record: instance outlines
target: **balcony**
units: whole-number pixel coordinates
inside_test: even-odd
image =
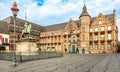
[[[98,31],[94,31],[94,34],[98,34]]]
[[[101,37],[101,42],[105,42],[105,38],[103,37]]]
[[[110,33],[112,32],[112,29],[108,29],[107,32]]]
[[[100,33],[103,34],[105,33],[105,30],[101,30]]]
[[[113,40],[110,38],[106,41],[111,42]]]
[[[2,45],[9,46],[11,44],[7,43],[2,43]]]

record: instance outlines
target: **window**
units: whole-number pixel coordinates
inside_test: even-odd
[[[72,40],[73,38],[73,42],[75,42],[75,36],[73,36]]]
[[[75,31],[72,32],[75,34]]]
[[[104,50],[104,44],[102,44],[101,47],[102,50]]]
[[[99,31],[98,30],[97,26],[96,28],[95,26],[95,32]]]
[[[2,43],[4,43],[4,38],[2,38]]]
[[[108,50],[111,50],[112,49],[112,45],[110,44],[108,44]]]
[[[101,29],[101,31],[104,31],[104,26],[102,26]]]
[[[61,50],[61,45],[58,45],[59,50]]]
[[[111,26],[108,26],[108,30],[111,30],[112,29]]]
[[[92,36],[90,36],[90,40],[92,40]]]
[[[64,48],[66,48],[66,45],[64,45]]]
[[[78,30],[78,33],[80,33],[80,30]]]
[[[90,32],[92,32],[92,29],[90,29]]]
[[[61,39],[59,36],[59,41],[60,43]]]
[[[64,38],[64,42],[66,42],[66,38]]]
[[[103,34],[102,36],[101,34],[101,40],[104,40],[105,39]]]
[[[67,32],[64,32],[64,34],[67,34]]]
[[[96,40],[98,40],[98,36],[96,34],[95,39]]]
[[[92,45],[90,45],[90,49],[92,49]]]
[[[111,40],[111,34],[108,34],[108,40]]]
[[[98,45],[96,43],[95,45],[95,49],[97,50],[98,49]]]
[[[98,24],[102,24],[102,22],[103,21],[99,20]]]
[[[82,30],[82,32],[85,32],[85,27],[83,27]]]

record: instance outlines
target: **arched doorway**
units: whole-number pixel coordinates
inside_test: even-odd
[[[85,54],[85,50],[86,49],[82,48],[82,54]]]

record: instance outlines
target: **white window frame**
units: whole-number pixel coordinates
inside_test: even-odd
[[[90,32],[92,32],[92,29],[90,29]]]
[[[98,36],[96,35],[94,40],[98,40]]]
[[[95,44],[95,49],[98,50],[98,44]]]
[[[93,49],[93,45],[90,45],[90,49]]]
[[[112,27],[110,26],[108,26],[108,30],[112,30]]]
[[[105,35],[101,35],[101,40],[105,40]]]
[[[108,40],[111,40],[112,39],[112,35],[110,34],[108,34]]]
[[[101,31],[105,31],[103,30],[105,29],[103,25],[101,28]]]
[[[95,26],[95,32],[99,31],[98,30],[97,26],[96,28]]]
[[[108,50],[111,50],[112,49],[112,45],[110,44],[108,44]]]
[[[80,33],[80,30],[76,31],[79,33]]]
[[[67,34],[66,30],[64,33],[65,34]]]
[[[98,24],[102,24],[102,20],[100,20],[99,19]]]
[[[101,44],[101,50],[104,50],[105,46],[104,44]]]

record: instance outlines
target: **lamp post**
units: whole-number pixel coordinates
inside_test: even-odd
[[[11,7],[12,15],[13,13],[14,25],[14,43],[13,56],[13,65],[16,66],[16,33],[15,30],[16,32],[15,26],[16,28],[15,24],[16,26],[16,18],[18,11],[19,13],[19,8],[18,10],[17,5],[15,1],[14,0],[13,7]]]

